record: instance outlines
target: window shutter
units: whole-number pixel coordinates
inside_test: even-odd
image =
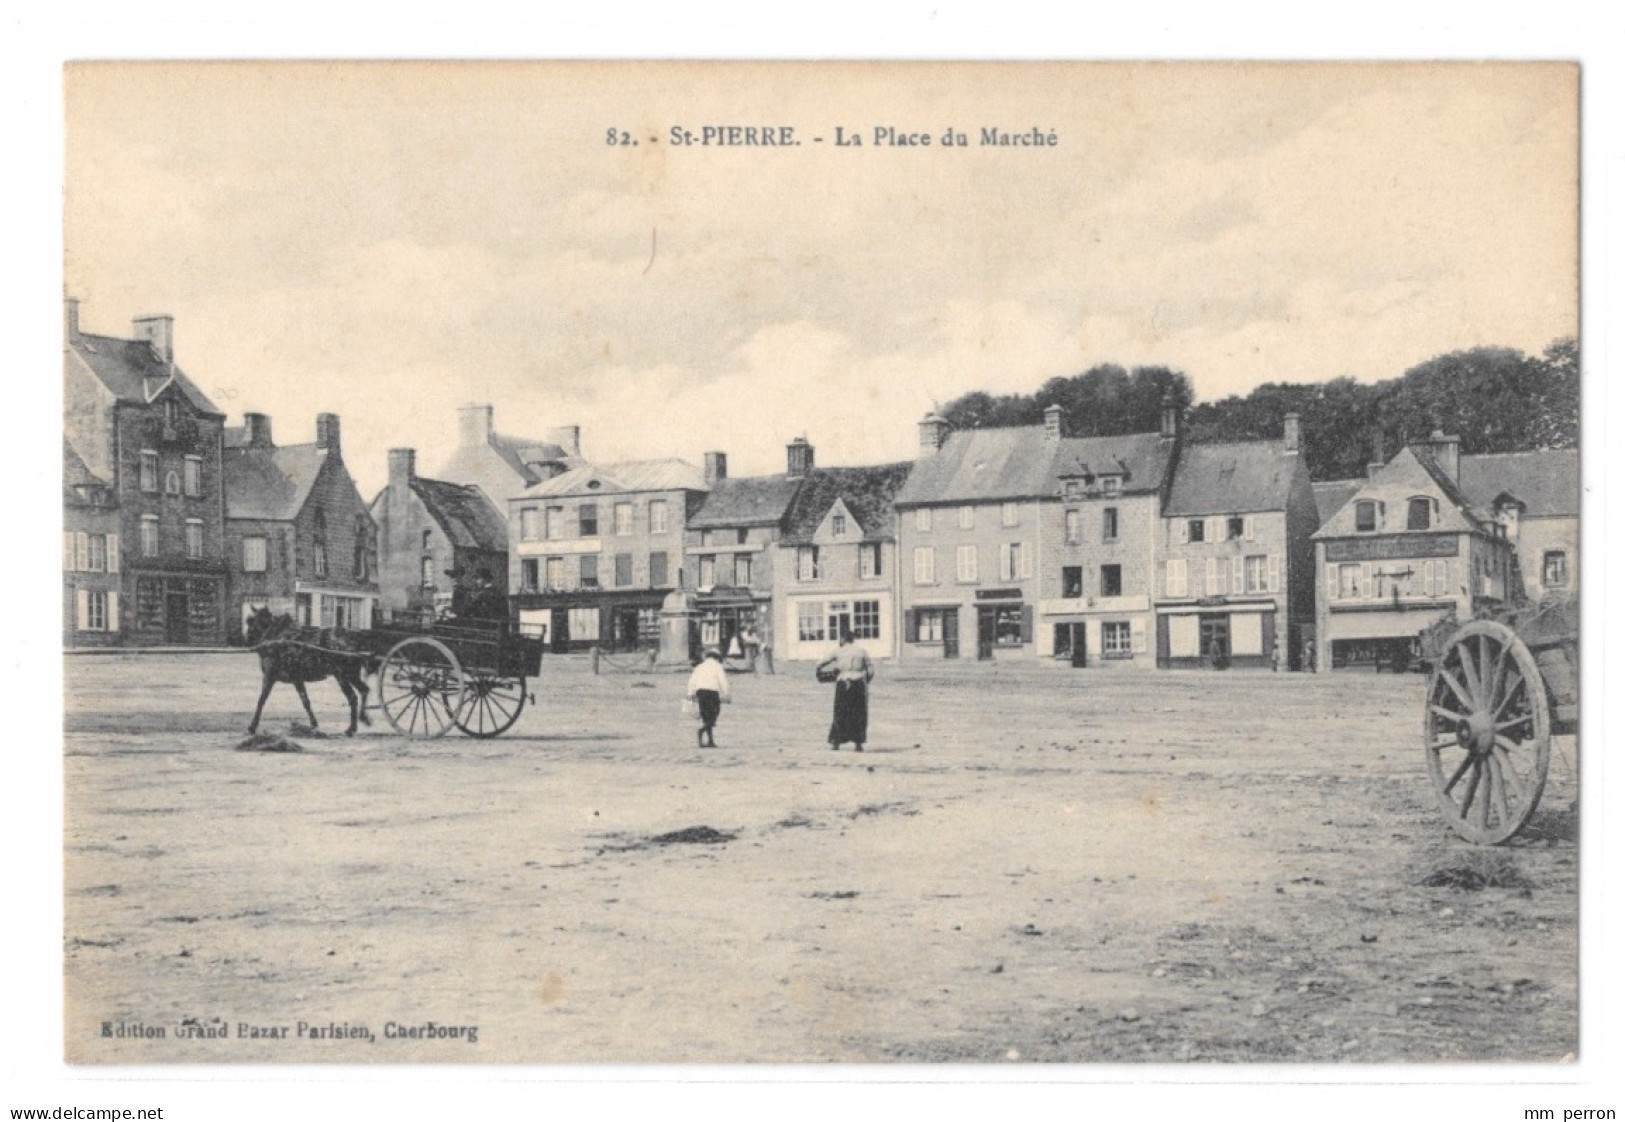
[[[76,624],[77,630],[83,631],[88,629],[89,614],[88,591],[80,587],[76,592]]]
[[[1000,544],[1000,573],[999,578],[1001,581],[1011,579],[1011,559],[1010,546],[1007,544]]]
[[[1020,569],[1020,577],[1029,579],[1032,575],[1033,555],[1033,550],[1026,548],[1022,548],[1020,555],[1021,560]]]
[[[1034,619],[1033,606],[1029,604],[1024,604],[1021,609],[1021,640],[1023,644],[1030,644],[1033,640],[1033,623]]]
[[[107,594],[107,630],[115,633],[119,631],[119,593],[115,590],[109,590]]]
[[[1328,601],[1337,599],[1339,587],[1338,576],[1338,566],[1329,562],[1326,566],[1326,597]]]
[[[65,571],[76,571],[75,534],[71,531],[64,531],[64,548],[63,567]]]
[[[1273,594],[1279,592],[1280,576],[1280,554],[1269,553],[1267,563],[1267,587],[1269,592]]]
[[[1244,572],[1245,566],[1241,557],[1237,556],[1228,559],[1231,572],[1231,587],[1233,595],[1240,596],[1245,592],[1244,581]]]
[[[108,534],[106,540],[106,563],[107,573],[120,573],[119,535],[115,534]]]
[[[1139,617],[1132,617],[1130,621],[1132,652],[1138,654],[1145,653],[1147,646],[1147,632],[1145,620]]]
[[[1188,544],[1189,536],[1189,531],[1188,524],[1184,519],[1180,519],[1175,522],[1175,539],[1178,544]]]
[[[75,568],[80,571],[85,571],[89,569],[89,536],[87,532],[77,532],[75,536]]]
[[[1244,517],[1244,539],[1247,541],[1253,541],[1255,537],[1255,524],[1253,516],[1248,515]]]
[[[1358,597],[1363,599],[1368,597],[1372,594],[1371,579],[1371,563],[1362,561],[1360,567]]]
[[[919,610],[915,609],[904,612],[905,630],[905,641],[913,643],[918,641],[919,621]]]
[[[1208,558],[1206,564],[1204,594],[1208,596],[1218,595],[1218,587],[1217,558]]]
[[[1453,575],[1451,569],[1451,563],[1447,560],[1438,561],[1440,595],[1450,596],[1455,594],[1456,590],[1453,584]]]
[[[1213,542],[1223,540],[1224,527],[1222,518],[1216,517],[1209,517],[1207,521],[1206,531],[1204,537],[1206,541]]]

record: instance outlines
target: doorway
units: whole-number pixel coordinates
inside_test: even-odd
[[[167,592],[165,598],[165,642],[172,645],[186,645],[189,641],[189,596],[183,592]]]
[[[1086,624],[1080,622],[1056,624],[1054,630],[1054,650],[1057,658],[1067,658],[1072,668],[1085,668],[1087,664],[1087,631]]]
[[[985,661],[993,658],[997,620],[996,609],[990,607],[978,606],[977,611],[977,659]]]
[[[1228,664],[1230,656],[1230,620],[1228,614],[1205,614],[1200,617],[1200,655],[1207,662],[1213,665]]]
[[[959,637],[958,633],[959,611],[957,607],[943,609],[942,617],[943,658],[948,659],[958,659],[960,655]]]

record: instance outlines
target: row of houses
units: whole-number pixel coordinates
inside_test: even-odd
[[[456,581],[475,579],[506,598],[512,616],[559,650],[653,651],[682,662],[713,645],[734,651],[747,627],[780,659],[817,657],[848,628],[878,657],[908,661],[1028,659],[1081,668],[1114,666],[1326,668],[1401,662],[1421,630],[1448,613],[1462,619],[1499,600],[1575,589],[1579,466],[1573,451],[1465,457],[1451,436],[1408,447],[1358,480],[1311,483],[1292,414],[1275,439],[1219,444],[1188,443],[1177,409],[1165,408],[1158,431],[1110,437],[1070,437],[1064,411],[1052,405],[1040,426],[955,432],[935,414],[920,421],[914,460],[866,466],[821,468],[804,436],[787,443],[782,473],[731,477],[724,451],[705,452],[699,467],[677,458],[606,463],[586,459],[574,425],[526,439],[498,432],[490,404],[459,409],[457,449],[432,475],[420,475],[413,449],[390,451],[386,486],[365,503],[344,464],[338,416],[319,415],[312,444],[275,445],[269,417],[249,412],[235,429],[174,363],[172,320],[143,316],[128,339],[82,333],[72,300],[67,304],[64,635],[67,643],[212,644],[238,640],[244,617],[261,605],[317,625],[368,627],[385,611],[432,616],[450,607]]]

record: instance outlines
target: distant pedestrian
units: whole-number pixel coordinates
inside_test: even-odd
[[[747,665],[752,672],[756,671],[762,644],[759,636],[755,630],[753,625],[746,623],[739,633],[739,638],[742,644]]]
[[[853,742],[857,752],[862,752],[867,736],[867,686],[873,677],[873,664],[867,651],[855,642],[849,626],[842,624],[839,636],[839,646],[819,664],[819,671],[832,671],[836,674],[833,719],[828,739],[831,750],[837,750],[842,743]]]
[[[709,648],[691,674],[687,688],[687,697],[697,705],[700,726],[697,732],[698,747],[716,747],[714,732],[723,702],[732,700],[720,650]]]

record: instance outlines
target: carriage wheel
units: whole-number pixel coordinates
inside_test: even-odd
[[[454,725],[456,715],[464,703],[466,678],[455,655],[442,642],[426,637],[413,637],[397,643],[386,656],[379,670],[380,708],[397,732],[420,740],[444,736]]]
[[[1514,835],[1532,815],[1546,782],[1550,750],[1550,718],[1544,683],[1531,653],[1514,631],[1496,621],[1482,620],[1466,624],[1447,640],[1429,681],[1424,720],[1424,743],[1430,775],[1440,806],[1453,830],[1464,839],[1480,844],[1499,844]]]
[[[465,734],[479,738],[492,738],[511,728],[525,707],[527,694],[525,678],[511,679],[475,672],[469,676],[462,706],[456,715],[456,724]]]

